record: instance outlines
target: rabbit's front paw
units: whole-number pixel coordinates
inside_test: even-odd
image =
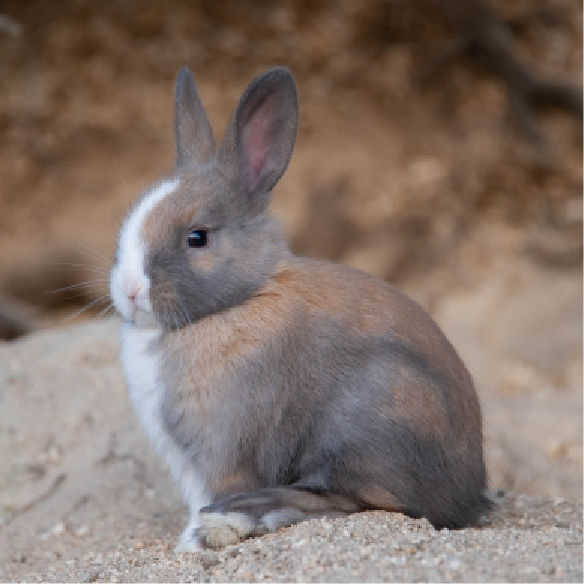
[[[196,518],[190,520],[189,524],[182,533],[178,542],[174,549],[176,553],[191,552],[189,553],[201,551],[203,547],[200,542],[198,534],[199,526]]]
[[[199,527],[197,530],[197,537],[202,545],[212,548],[218,548],[235,544],[244,539],[252,535],[261,535],[268,530],[258,526],[252,517],[246,513],[238,512],[229,512],[225,513],[213,511],[207,512],[201,511],[198,517]]]

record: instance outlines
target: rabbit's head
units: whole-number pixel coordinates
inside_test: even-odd
[[[286,68],[274,68],[255,79],[243,94],[227,127],[222,144],[217,152],[211,127],[197,93],[192,75],[186,68],[178,74],[176,88],[175,123],[177,163],[175,172],[146,191],[126,218],[119,235],[116,260],[111,276],[110,288],[114,304],[124,319],[135,321],[139,325],[175,329],[208,315],[243,302],[261,287],[273,272],[277,261],[287,253],[287,247],[273,221],[266,213],[271,191],[287,167],[294,145],[298,122],[298,105],[295,84],[291,74]]]

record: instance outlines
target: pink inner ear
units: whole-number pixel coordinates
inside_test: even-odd
[[[250,177],[254,183],[257,182],[257,178],[260,176],[261,170],[265,163],[266,158],[265,154],[261,156],[257,154],[251,157],[249,164]]]
[[[264,172],[270,151],[270,125],[272,117],[270,103],[264,103],[252,116],[242,130],[242,143],[247,184],[248,189],[252,190],[256,187]]]

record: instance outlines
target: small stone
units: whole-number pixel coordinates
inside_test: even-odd
[[[49,449],[47,453],[47,457],[49,461],[49,462],[56,463],[60,461],[61,455],[60,449],[55,445],[52,445]]]
[[[82,537],[86,535],[89,531],[89,525],[83,525],[79,527],[74,532],[77,537]]]
[[[219,554],[211,552],[204,552],[200,553],[198,558],[202,566],[206,570],[220,563]]]
[[[561,442],[553,441],[547,446],[546,450],[549,457],[555,459],[564,459],[567,457],[569,449],[567,444]]]

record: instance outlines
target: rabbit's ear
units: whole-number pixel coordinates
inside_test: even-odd
[[[175,116],[175,133],[177,153],[177,168],[209,162],[215,153],[215,144],[212,129],[197,92],[192,73],[185,67],[178,73],[176,83]]]
[[[283,67],[276,67],[256,78],[245,91],[226,130],[219,154],[219,159],[225,173],[247,194],[252,209],[258,212],[264,210],[269,201],[269,193],[284,172],[289,162],[295,141],[298,123],[298,104],[295,83],[290,71]]]

